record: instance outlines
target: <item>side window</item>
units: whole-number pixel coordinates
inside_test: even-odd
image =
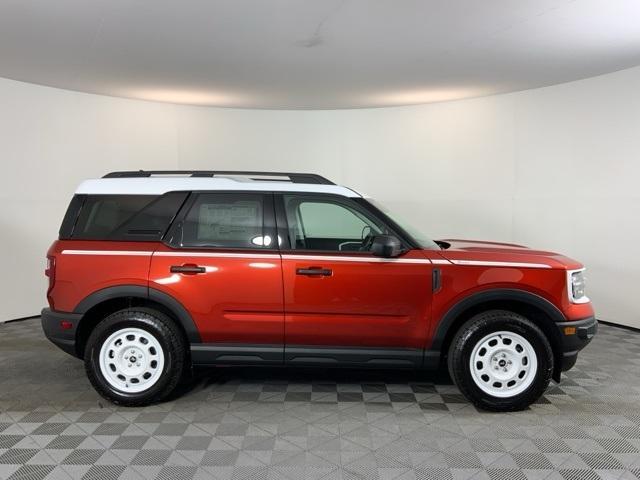
[[[180,246],[189,247],[253,248],[271,248],[274,239],[264,233],[264,196],[259,194],[233,193],[199,194],[189,211],[182,226],[179,242]]]
[[[189,193],[183,192],[170,192],[156,199],[115,230],[114,235],[124,240],[138,241],[147,238],[153,240],[161,239],[164,235],[170,224],[187,197]]]
[[[290,245],[293,249],[335,251],[365,251],[369,249],[366,241],[370,236],[385,233],[385,227],[365,212],[349,202],[330,198],[308,197],[301,195],[284,195],[285,208],[289,230]]]
[[[91,195],[86,200],[73,232],[73,238],[82,239],[108,239],[116,229],[158,197],[143,195]]]
[[[163,237],[171,222],[188,194],[183,192],[173,192],[160,196],[138,195],[88,195],[82,205],[77,205],[81,197],[74,197],[61,228],[61,238],[68,238],[70,231],[72,239],[82,239],[124,241],[158,241]],[[80,209],[76,222],[74,209]]]

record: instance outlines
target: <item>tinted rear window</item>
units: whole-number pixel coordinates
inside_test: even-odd
[[[155,241],[162,238],[183,202],[188,194],[183,192],[172,192],[162,196],[136,195],[88,195],[79,197],[84,197],[81,206],[77,197],[71,202],[60,233],[61,238],[86,239],[96,240]],[[70,217],[76,217],[75,223],[69,228],[71,221]]]

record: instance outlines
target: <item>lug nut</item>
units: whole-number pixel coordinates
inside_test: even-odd
[[[133,365],[129,364],[128,363],[128,367],[131,367]]]

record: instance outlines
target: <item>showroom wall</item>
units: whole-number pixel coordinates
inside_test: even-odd
[[[437,238],[458,237],[511,241],[559,251],[583,261],[589,268],[589,292],[596,304],[599,318],[640,328],[633,295],[640,278],[640,257],[634,250],[640,239],[640,196],[637,185],[640,180],[640,163],[636,160],[640,147],[640,67],[599,77],[535,90],[454,102],[394,108],[323,111],[288,111],[242,110],[158,104],[75,93],[0,79],[0,153],[5,183],[0,194],[4,207],[0,212],[0,224],[5,232],[0,261],[8,274],[0,278],[0,320],[36,314],[44,303],[43,254],[54,237],[74,186],[85,177],[99,176],[109,170],[140,168],[264,169],[318,172],[378,198]]]
[[[0,321],[37,314],[46,303],[46,283],[43,275],[46,251],[57,235],[58,228],[74,189],[82,179],[99,176],[113,169],[146,168],[176,168],[175,123],[172,109],[167,106],[70,92],[0,79],[0,203],[0,228],[4,233],[1,238],[0,258],[3,274],[0,278]]]

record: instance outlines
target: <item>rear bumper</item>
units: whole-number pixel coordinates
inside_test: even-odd
[[[566,371],[573,367],[577,359],[578,352],[589,344],[597,332],[598,328],[598,323],[595,317],[589,317],[584,319],[573,321],[556,323],[559,330],[561,341],[561,349],[562,353],[561,370]]]
[[[83,314],[70,313],[54,311],[48,308],[44,308],[41,313],[41,319],[42,327],[46,337],[54,344],[67,353],[77,357],[76,346],[76,334],[77,326]],[[71,328],[61,328],[61,322],[64,321],[71,323]]]

